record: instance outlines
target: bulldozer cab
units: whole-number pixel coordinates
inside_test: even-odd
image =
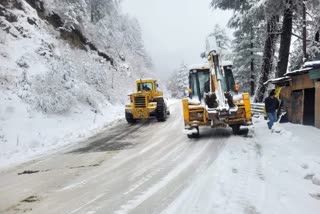
[[[137,91],[152,91],[153,89],[154,88],[152,83],[150,82],[146,82],[144,83],[138,83],[137,87]]]
[[[147,80],[149,79],[145,79],[143,80],[137,80],[136,83],[137,92],[143,92],[141,91],[148,92],[153,92],[157,91],[157,85],[156,80],[151,80],[153,79]]]
[[[136,81],[136,87],[137,93],[141,94],[146,94],[151,97],[163,96],[163,94],[158,88],[158,84],[156,80],[152,79],[141,79]]]

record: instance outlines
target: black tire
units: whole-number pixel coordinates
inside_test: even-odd
[[[197,133],[187,134],[187,136],[189,139],[198,138],[200,137],[199,127],[194,128],[197,130]]]
[[[239,135],[240,133],[240,125],[236,124],[237,125],[231,125],[232,130],[234,135]]]
[[[187,134],[187,136],[189,139],[193,139],[201,137],[200,136],[200,134],[199,133],[195,133],[193,134]]]
[[[164,100],[161,99],[157,101],[157,102],[156,114],[157,120],[161,122],[166,121],[167,116],[167,112],[166,105],[164,101]]]
[[[129,124],[133,124],[136,123],[137,120],[132,117],[134,116],[130,113],[126,112],[125,115],[126,120]]]

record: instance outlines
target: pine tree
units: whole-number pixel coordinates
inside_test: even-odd
[[[263,22],[264,18],[262,6],[260,5],[258,0],[229,1],[217,0],[212,0],[211,5],[216,8],[225,9],[230,9],[234,10],[234,15],[229,21],[229,27],[233,28],[235,29],[234,36],[235,38],[232,42],[233,55],[231,55],[233,59],[233,68],[236,80],[240,85],[243,90],[250,91],[253,95],[255,87],[255,82],[257,78],[258,69],[261,67],[263,47],[262,38],[266,37],[263,28]]]
[[[317,0],[307,0],[309,1],[301,1],[296,4],[295,9],[296,7],[296,12],[294,16],[293,29],[293,34],[295,38],[293,42],[293,50],[291,54],[290,63],[290,70],[294,70],[299,69],[306,59],[305,59],[302,51],[303,47],[303,21],[302,17],[303,9],[303,3],[305,2],[306,7],[307,11],[306,28],[308,29],[307,33],[306,48],[308,60],[320,60],[320,45],[319,41],[320,21],[320,2]]]
[[[266,89],[263,83],[276,74],[276,76],[283,76],[287,70],[289,56],[291,58],[290,63],[292,68],[300,67],[303,61],[303,55],[301,54],[303,33],[302,32],[303,26],[306,26],[307,32],[307,38],[306,42],[307,50],[307,55],[309,59],[320,59],[319,31],[320,21],[320,0],[227,0],[212,0],[211,5],[216,8],[234,10],[234,15],[229,22],[229,26],[235,28],[235,40],[233,43],[235,53],[234,58],[234,68],[237,77],[247,80],[249,76],[248,69],[250,63],[252,71],[255,64],[262,62],[259,76],[251,75],[251,80],[255,79],[258,83],[256,93],[256,101],[262,102]],[[257,37],[264,41],[264,44],[260,44],[260,51],[254,48],[253,46],[260,43],[253,43],[252,41],[255,36],[251,36],[251,42],[247,39],[252,31],[256,33],[258,28],[262,29]],[[293,34],[300,39],[293,42],[294,48],[290,56],[291,40]],[[302,19],[303,5],[307,10],[307,16],[306,21]],[[263,57],[259,59],[261,51],[261,47],[263,47]],[[279,36],[281,34],[281,39],[278,46]],[[275,53],[280,47],[278,56]],[[282,22],[282,30],[278,29]],[[251,57],[251,64],[249,54],[257,57]],[[251,86],[251,92],[253,87]]]
[[[258,69],[260,69],[262,62],[263,43],[261,39],[264,37],[264,31],[259,28],[252,25],[250,29],[244,31],[237,29],[234,33],[235,38],[232,43],[233,52],[232,56],[233,60],[233,69],[235,76],[236,80],[240,85],[241,88],[246,91],[250,91],[251,95],[253,95],[255,91],[255,82],[257,78]]]
[[[286,0],[286,3],[283,15],[282,29],[281,33],[281,37],[279,54],[279,58],[277,66],[277,70],[276,77],[280,77],[284,76],[287,71],[289,58],[290,49],[293,25],[293,11],[294,13],[293,6],[293,0]]]
[[[221,25],[216,24],[214,27],[213,31],[208,35],[210,36],[214,36],[216,39],[217,44],[220,49],[220,51],[222,54],[223,55],[227,55],[230,51],[230,45],[231,41],[228,35],[227,34],[225,29],[220,26]]]
[[[266,87],[264,84],[269,78],[272,70],[273,62],[273,57],[275,46],[275,40],[276,34],[275,36],[277,17],[273,16],[268,20],[267,25],[267,34],[264,46],[263,61],[263,62],[257,88],[255,95],[255,102],[262,102],[264,98],[264,95],[266,91]]]
[[[176,98],[184,98],[182,97],[186,96],[186,92],[188,89],[188,80],[189,70],[187,65],[183,63],[181,63],[180,66],[180,68],[175,71],[174,72],[170,78],[168,88],[171,92],[172,96]]]

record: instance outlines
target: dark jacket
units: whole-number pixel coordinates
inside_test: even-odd
[[[277,98],[276,97],[272,98],[270,96],[265,99],[265,104],[266,112],[268,113],[272,113],[276,111],[279,107],[279,102]]]

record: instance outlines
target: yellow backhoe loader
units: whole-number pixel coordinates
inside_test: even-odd
[[[189,96],[182,100],[184,121],[185,127],[188,137],[199,137],[199,127],[204,126],[208,126],[213,128],[224,127],[232,127],[233,133],[237,135],[243,133],[239,126],[247,126],[252,124],[250,100],[249,93],[238,94],[238,87],[235,83],[232,71],[232,64],[222,64],[217,49],[213,49],[201,55],[208,58],[208,63],[204,65],[191,66],[189,73]]]

